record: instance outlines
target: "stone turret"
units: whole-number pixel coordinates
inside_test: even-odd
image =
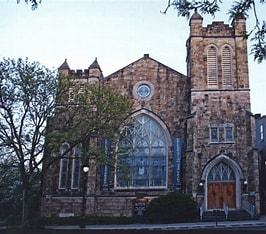
[[[202,30],[202,26],[203,18],[197,11],[197,9],[195,9],[195,11],[191,17],[189,22],[190,30],[190,35],[192,36],[196,35],[200,35]]]
[[[67,60],[66,58],[62,65],[58,68],[59,73],[60,73],[64,75],[69,75],[70,73],[70,68],[67,62]]]
[[[95,58],[94,62],[89,66],[88,70],[89,74],[89,78],[93,78],[102,79],[103,77],[102,71],[98,63],[97,58]]]

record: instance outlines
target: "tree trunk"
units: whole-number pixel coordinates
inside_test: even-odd
[[[28,188],[26,187],[24,187],[22,193],[22,218],[21,223],[22,227],[24,227],[28,225],[29,211],[28,200],[29,202],[28,195]]]

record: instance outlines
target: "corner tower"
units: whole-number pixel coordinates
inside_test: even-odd
[[[244,209],[248,206],[256,205],[259,210],[259,198],[257,177],[258,179],[257,154],[253,149],[254,143],[254,119],[250,111],[250,95],[248,75],[247,45],[245,35],[246,31],[245,20],[243,16],[237,17],[230,26],[221,22],[214,22],[206,27],[202,26],[203,18],[195,11],[190,20],[190,34],[187,44],[187,71],[191,84],[191,91],[190,106],[191,116],[188,120],[187,127],[188,132],[185,172],[185,182],[184,186],[186,191],[192,193],[201,205],[202,210],[222,209],[226,207],[231,210]]]

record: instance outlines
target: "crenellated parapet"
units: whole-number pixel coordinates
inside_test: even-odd
[[[89,69],[75,69],[77,70],[70,69],[70,68],[67,62],[67,59],[65,59],[64,63],[58,68],[58,72],[61,74],[66,76],[69,75],[74,77],[76,81],[81,82],[82,82],[101,81],[104,77],[102,73],[102,71],[97,61],[97,57],[92,64],[87,68]]]

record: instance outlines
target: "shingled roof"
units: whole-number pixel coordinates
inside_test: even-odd
[[[57,69],[62,70],[66,70],[66,69],[70,70],[70,68],[67,62],[67,60],[66,58],[62,65]]]
[[[97,61],[97,56],[94,61],[89,67],[89,69],[99,69],[102,73],[102,71]]]

